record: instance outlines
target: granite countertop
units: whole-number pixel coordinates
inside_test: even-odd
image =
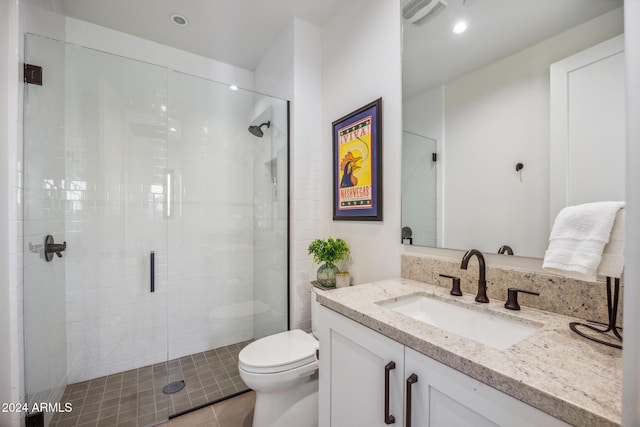
[[[466,294],[461,297],[450,296],[447,288],[406,279],[394,279],[320,292],[317,298],[321,304],[428,356],[572,425],[581,426],[617,426],[621,425],[622,399],[622,351],[586,340],[569,330],[569,323],[578,319],[522,306],[520,311],[505,310],[503,301],[492,301],[488,304],[475,303],[474,295]],[[498,315],[517,317],[526,323],[543,324],[533,334],[505,350],[500,350],[454,334],[382,307],[379,302],[399,299],[418,293],[480,310],[488,310]]]

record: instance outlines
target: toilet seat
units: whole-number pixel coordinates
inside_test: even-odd
[[[243,348],[239,354],[239,368],[247,372],[265,374],[276,373],[291,370],[311,363],[316,360],[316,351],[318,348],[318,342],[312,335],[308,334],[301,330],[297,329],[280,333],[262,338],[257,340]]]

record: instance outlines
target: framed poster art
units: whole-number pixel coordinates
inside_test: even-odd
[[[332,126],[333,144],[333,220],[382,221],[382,98],[380,98],[333,122]]]

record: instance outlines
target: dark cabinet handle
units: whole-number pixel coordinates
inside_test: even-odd
[[[418,381],[418,376],[414,373],[409,376],[406,381],[406,412],[405,416],[406,418],[405,423],[406,427],[411,427],[412,403],[412,385]]]
[[[395,417],[389,413],[390,409],[389,408],[390,395],[389,391],[390,385],[390,371],[396,368],[395,362],[391,361],[385,365],[385,385],[384,408],[384,414],[385,418],[384,420],[385,424],[391,424],[395,423]]]
[[[150,291],[151,293],[155,292],[155,255],[154,251],[150,251]]]

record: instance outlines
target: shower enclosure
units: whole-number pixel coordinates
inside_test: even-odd
[[[402,131],[402,199],[401,203],[402,219],[402,243],[407,244],[433,247],[437,246],[437,156],[437,140],[406,131]]]
[[[124,425],[151,425],[175,415],[247,390],[237,373],[237,353],[248,341],[288,329],[288,102],[177,72],[166,68],[29,34],[25,41],[25,63],[42,67],[42,83],[26,83],[24,98],[24,219],[24,309],[25,389],[32,420],[43,425],[79,425],[92,421]],[[261,138],[249,132],[249,127],[264,124]],[[51,404],[39,413],[32,408],[43,403]]]

